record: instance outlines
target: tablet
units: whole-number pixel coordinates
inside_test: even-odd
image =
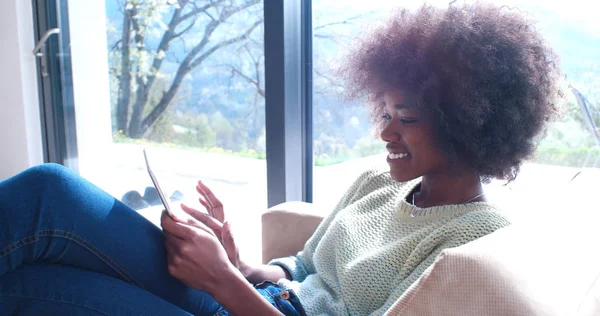
[[[164,207],[168,214],[173,218],[174,217],[173,213],[175,212],[171,209],[169,203],[160,187],[160,186],[150,166],[146,149],[143,149],[144,157],[147,169],[147,170],[155,188]],[[178,214],[179,216],[179,211]]]

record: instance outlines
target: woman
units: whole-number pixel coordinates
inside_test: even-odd
[[[522,162],[532,155],[539,135],[554,112],[557,72],[553,54],[533,27],[513,10],[480,4],[454,5],[445,10],[424,6],[415,12],[399,11],[386,24],[358,42],[341,72],[352,96],[369,96],[382,139],[387,143],[389,170],[368,170],[357,180],[297,256],[273,260],[269,265],[249,266],[240,259],[220,202],[201,181],[197,188],[208,215],[183,205],[182,209],[195,218],[171,218],[163,213],[161,221],[164,233],[119,202],[91,184],[57,165],[38,166],[0,183],[0,314],[24,313],[100,314],[225,315],[229,313],[243,315],[315,315],[356,315],[384,313],[435,259],[442,249],[462,245],[510,224],[486,200],[481,183],[494,178],[513,180]]]

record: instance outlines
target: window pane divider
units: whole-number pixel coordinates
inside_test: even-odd
[[[311,1],[295,0],[291,1],[264,1],[265,31],[265,75],[266,143],[268,207],[287,201],[301,201],[312,202],[312,88]]]

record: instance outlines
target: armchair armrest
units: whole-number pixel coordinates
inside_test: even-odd
[[[319,214],[317,207],[310,203],[302,202],[286,202],[272,207],[265,212],[261,217],[262,225],[262,259],[263,263],[268,263],[271,259],[294,255],[303,248],[306,242],[311,236],[323,218],[325,214]]]

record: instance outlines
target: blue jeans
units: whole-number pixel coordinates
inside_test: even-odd
[[[223,307],[208,294],[188,287],[168,274],[162,230],[116,199],[61,165],[45,164],[27,170],[0,183],[0,315],[27,314],[97,315],[228,315]],[[303,315],[304,311],[293,293],[286,301],[292,302],[292,310],[281,310],[281,304],[274,300],[276,291],[285,291],[273,285],[257,289],[267,300],[287,315]]]

